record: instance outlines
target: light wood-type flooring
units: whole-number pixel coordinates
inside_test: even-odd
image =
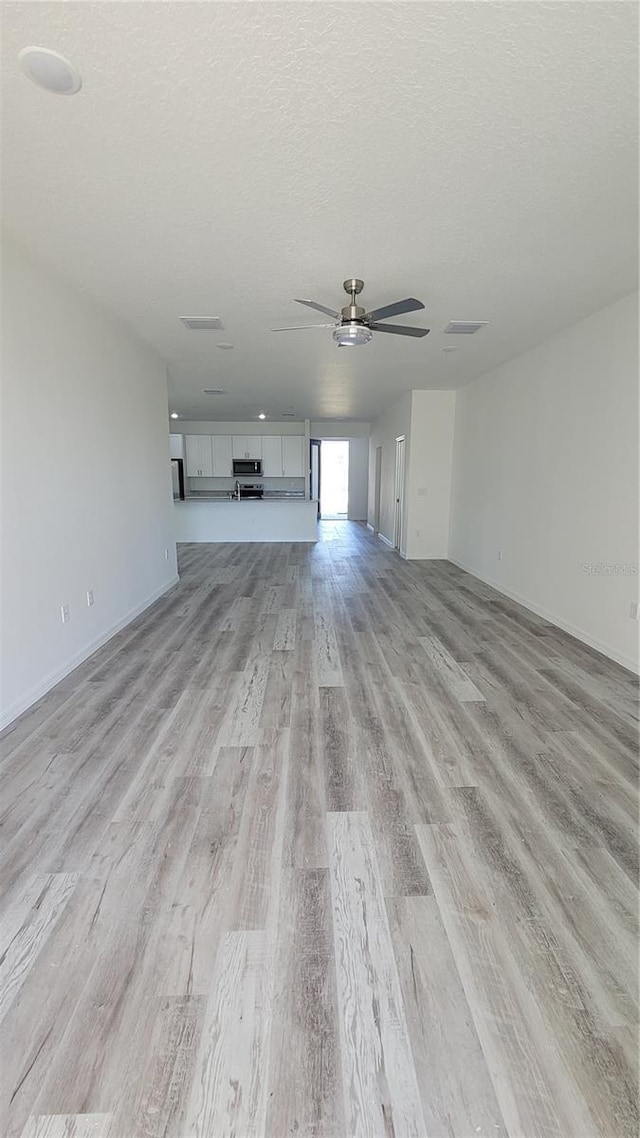
[[[326,523],[319,544],[191,545],[180,548],[181,583],[68,677],[3,736],[1,1028],[2,1138],[501,1138],[637,1138],[637,705],[634,679],[627,672],[445,561],[406,563],[357,523]]]

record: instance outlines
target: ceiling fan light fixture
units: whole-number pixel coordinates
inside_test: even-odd
[[[373,336],[371,329],[362,324],[353,322],[337,327],[333,333],[333,338],[338,347],[353,346],[363,345],[369,343]]]

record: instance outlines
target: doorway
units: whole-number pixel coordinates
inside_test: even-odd
[[[322,440],[322,463],[320,483],[320,510],[322,518],[347,520],[348,516],[349,501],[348,494],[349,466],[349,440]]]
[[[403,544],[404,495],[405,467],[405,437],[401,436],[396,439],[395,491],[394,539],[394,548],[401,552]]]

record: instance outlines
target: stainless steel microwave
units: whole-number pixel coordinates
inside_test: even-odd
[[[233,459],[233,476],[252,475],[262,476],[262,460],[254,459]]]

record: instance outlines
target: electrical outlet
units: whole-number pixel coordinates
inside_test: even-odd
[[[640,602],[632,601],[630,608],[630,618],[635,621],[640,620]]]
[[[93,606],[95,602],[94,591],[92,590],[88,590],[86,596],[87,602],[87,606],[89,607]]]
[[[168,561],[169,557],[169,550],[167,549],[165,549],[164,554],[165,560]]]
[[[502,561],[503,559],[503,552],[502,550],[498,550],[498,554],[497,555],[498,561]]]
[[[61,607],[61,619],[63,624],[68,622],[70,619],[70,612],[68,604],[63,604]]]

